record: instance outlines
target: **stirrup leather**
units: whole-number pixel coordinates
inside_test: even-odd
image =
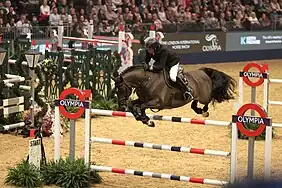
[[[187,78],[185,77],[184,72],[183,70],[185,70],[181,67],[179,67],[177,76],[180,80],[182,82],[186,85],[187,88],[192,89],[189,87],[189,83]]]

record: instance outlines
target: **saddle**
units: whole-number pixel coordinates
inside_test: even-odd
[[[163,73],[165,82],[169,88],[179,88],[178,83],[176,82],[171,81],[169,73],[169,71],[165,70],[163,70]],[[180,65],[178,69],[177,77],[182,79],[185,80],[187,85],[188,85],[188,80],[184,74],[184,70]]]

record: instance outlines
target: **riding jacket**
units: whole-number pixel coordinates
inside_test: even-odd
[[[174,53],[170,51],[166,48],[163,45],[159,44],[156,49],[154,54],[152,55],[149,54],[147,50],[146,53],[145,63],[148,64],[149,64],[151,58],[155,60],[155,62],[153,66],[153,70],[158,71],[162,70],[163,69],[169,70],[171,67],[179,63],[180,62],[180,58]]]

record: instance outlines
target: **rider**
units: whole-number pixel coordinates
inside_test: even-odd
[[[188,86],[188,82],[184,75],[182,71],[178,72],[180,60],[175,54],[171,52],[157,41],[154,37],[150,37],[146,39],[145,38],[145,42],[146,56],[145,61],[143,64],[144,70],[149,70],[158,72],[164,69],[167,71],[169,71],[170,79],[174,82],[178,83],[185,99],[186,100],[190,100],[193,98],[192,93],[192,89]],[[149,64],[151,58],[155,61],[153,65],[151,67]]]

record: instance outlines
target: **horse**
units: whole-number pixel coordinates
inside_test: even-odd
[[[118,110],[123,111],[129,110],[133,115],[137,121],[142,121],[142,123],[151,127],[155,126],[154,122],[149,119],[145,112],[146,109],[151,109],[154,113],[153,109],[160,111],[164,109],[169,109],[181,107],[191,102],[191,107],[195,112],[197,114],[201,114],[205,117],[209,117],[208,106],[210,104],[221,103],[233,99],[236,93],[235,88],[237,83],[232,77],[222,72],[215,69],[204,67],[194,70],[185,72],[181,65],[179,69],[186,78],[192,90],[193,99],[187,100],[186,101],[181,91],[169,78],[168,71],[164,70],[157,72],[149,71],[145,71],[142,65],[138,64],[129,67],[119,74],[115,81],[115,87],[117,95],[118,105]],[[133,92],[139,97],[135,100],[130,101],[129,98]],[[203,104],[203,108],[198,108],[198,103]]]

